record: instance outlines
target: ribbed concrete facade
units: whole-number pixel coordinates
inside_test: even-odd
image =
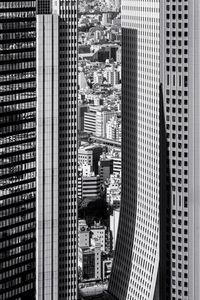
[[[129,299],[136,300],[142,299],[146,300],[154,299],[159,263],[159,86],[160,82],[159,65],[160,61],[159,32],[159,16],[159,0],[145,1],[131,1],[124,0],[122,3],[122,199],[118,233],[111,277],[109,287],[109,292],[119,300]]]
[[[77,105],[77,19],[77,2],[68,2],[54,1],[51,6],[46,2],[38,1],[37,28],[37,207],[36,264],[36,299],[68,299],[73,300],[77,299],[77,165],[77,148],[76,144],[77,134],[77,119],[76,115]]]
[[[59,216],[58,211],[59,200],[58,181],[58,146],[59,132],[58,128],[59,108],[59,99],[58,82],[59,68],[58,45],[59,23],[58,16],[50,15],[39,15],[37,18],[37,258],[37,288],[36,286],[37,299],[58,299],[58,293],[58,220]]]

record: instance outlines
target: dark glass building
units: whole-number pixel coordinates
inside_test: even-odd
[[[36,68],[35,49],[36,37],[35,14],[35,1],[7,1],[0,1],[0,299],[34,299],[35,289],[35,170],[35,136],[36,88]]]

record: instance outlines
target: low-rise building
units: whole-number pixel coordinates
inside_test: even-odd
[[[100,158],[99,165],[99,172],[101,183],[102,184],[103,184],[109,180],[111,175],[112,173],[113,175],[113,162],[112,158],[108,158],[105,154],[102,154]]]
[[[90,109],[89,111],[84,113],[84,131],[90,133],[94,134],[95,136],[96,132],[96,110],[92,109],[90,105]]]
[[[98,240],[99,240],[101,247],[101,251],[105,252],[106,250],[106,230],[107,230],[106,226],[100,224],[102,223],[98,222],[94,222],[94,224],[95,225],[91,226],[90,230],[92,234],[92,238],[94,238]]]
[[[93,81],[94,79],[94,84],[102,84],[103,82],[103,76],[102,72],[96,71],[94,73]]]
[[[110,176],[110,178],[106,191],[106,199],[107,203],[113,207],[113,209],[118,208],[120,207],[121,197],[121,177],[119,173],[114,173],[114,174]]]
[[[84,129],[84,115],[87,111],[88,112],[89,107],[88,104],[79,104],[78,107],[78,129],[79,131],[83,131]]]
[[[100,194],[100,176],[98,175],[95,176],[94,173],[90,173],[90,175],[88,176],[82,177],[82,196],[83,200],[85,198],[95,199],[99,198]]]
[[[121,141],[121,118],[117,117],[117,115],[116,115],[113,117],[108,121],[107,120],[106,127],[106,138],[109,139],[119,141]]]
[[[79,220],[78,223],[78,247],[84,248],[88,248],[90,245],[90,231],[87,225],[85,220]]]
[[[99,174],[98,173],[98,162],[102,153],[103,149],[101,145],[96,144],[88,145],[88,144],[85,146],[80,146],[78,150],[78,159],[79,165],[80,167],[85,164],[87,164],[91,166],[91,170],[94,171],[95,175]]]
[[[107,68],[106,69],[104,73],[104,75],[108,83],[112,85],[118,85],[120,82],[120,73],[117,68],[116,69],[113,65],[113,67]]]
[[[115,116],[116,112],[111,110],[106,110],[104,109],[100,111],[97,111],[96,116],[96,134],[94,134],[98,137],[106,137],[106,124],[111,118]]]
[[[105,280],[110,278],[110,277],[112,266],[113,259],[111,257],[110,259],[104,260],[102,262],[102,280]]]
[[[78,252],[78,265],[81,271],[82,275],[82,280],[85,281],[92,280],[96,281],[97,280],[101,280],[101,248],[100,244],[97,240],[93,240],[92,244],[91,246],[87,248],[83,248],[79,247]]]

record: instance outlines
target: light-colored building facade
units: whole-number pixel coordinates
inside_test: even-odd
[[[112,265],[112,259],[109,259],[102,261],[102,280],[110,279],[109,278],[111,273]]]
[[[87,225],[85,220],[79,220],[78,223],[78,247],[83,248],[88,248],[90,245],[90,231]]]
[[[111,118],[106,124],[106,138],[109,139],[119,141],[121,141],[121,119],[117,118],[117,116],[115,116]]]
[[[115,111],[111,111],[106,109],[101,105],[96,105],[98,106],[90,106],[88,112],[85,112],[84,117],[84,131],[90,133],[97,136],[104,137],[106,136],[106,124],[116,113]]]
[[[80,148],[79,146],[78,153],[78,160],[80,165],[88,164],[89,165],[92,167],[93,167],[93,151],[88,149],[85,147],[81,146]]]
[[[107,68],[107,71],[106,69],[104,75],[108,83],[112,85],[116,85],[120,83],[120,74],[117,68],[111,67],[113,68]]]
[[[99,241],[99,242],[101,246],[101,251],[105,252],[106,248],[106,227],[100,224],[100,222],[95,222],[93,226],[91,226],[90,231],[91,229],[92,237],[93,238]]]
[[[161,141],[163,146],[161,150],[162,159],[161,170],[163,170],[161,177],[161,185],[163,188],[161,191],[161,240],[160,263],[161,268],[160,289],[160,294],[163,300],[180,300],[178,299],[191,300],[200,298],[200,255],[199,257],[200,248],[200,138],[199,132],[200,128],[199,113],[200,115],[200,61],[199,55],[200,49],[200,2],[196,0],[176,1],[164,1],[161,5],[161,50],[161,79],[161,99],[162,103],[161,112]],[[163,172],[166,176],[163,178]],[[163,136],[166,137],[164,141]]]
[[[37,148],[36,152],[37,158],[36,221],[36,296],[36,300],[49,299],[55,300],[60,299],[77,300],[77,192],[76,184],[77,180],[77,124],[76,117],[77,95],[77,51],[76,47],[77,31],[77,5],[76,0],[70,4],[62,1],[42,1],[38,1],[36,25],[37,33],[36,69],[37,83]],[[70,75],[71,80],[65,80]]]
[[[106,110],[102,109],[101,111],[97,111],[96,116],[96,136],[101,137],[106,137],[106,124],[115,114],[115,112],[113,111]]]
[[[103,147],[98,144],[94,144],[88,145],[81,145],[78,150],[78,160],[80,167],[85,164],[87,164],[91,166],[91,170],[94,171],[95,175],[97,175],[98,171],[98,162],[103,150],[102,148]]]
[[[159,95],[160,77],[159,67],[160,61],[160,0],[139,1],[135,0],[131,1],[125,0],[122,3],[122,123],[122,197],[118,232],[112,271],[109,284],[109,292],[119,300],[153,300],[156,293],[156,285],[158,277],[159,263],[159,198],[160,194],[159,179],[159,108],[160,99]]]
[[[94,74],[94,84],[102,84],[103,80],[103,76],[102,72],[98,71],[95,71]]]
[[[112,236],[112,249],[114,250],[115,248],[117,236],[118,228],[119,220],[120,210],[119,208],[114,210],[113,211],[113,215],[110,215],[110,229]]]
[[[84,113],[84,131],[90,133],[94,134],[95,136],[96,132],[96,109],[91,106],[90,105],[89,111]]]
[[[122,51],[121,47],[119,47],[116,53],[116,61],[119,63],[121,63],[122,59]]]
[[[83,177],[87,177],[94,174],[91,173],[91,166],[89,164],[85,164],[83,165],[82,166],[82,175]]]

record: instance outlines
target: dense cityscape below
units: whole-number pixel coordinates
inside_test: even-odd
[[[79,212],[78,229],[78,275],[80,296],[84,299],[95,299],[92,297],[108,297],[103,293],[107,290],[113,259],[119,218],[121,195],[121,14],[119,8],[119,3],[87,1],[79,1],[79,11],[80,15],[78,23],[79,34],[78,39],[79,55],[78,78],[79,85],[78,104],[78,132],[79,136],[78,153],[78,208]]]

